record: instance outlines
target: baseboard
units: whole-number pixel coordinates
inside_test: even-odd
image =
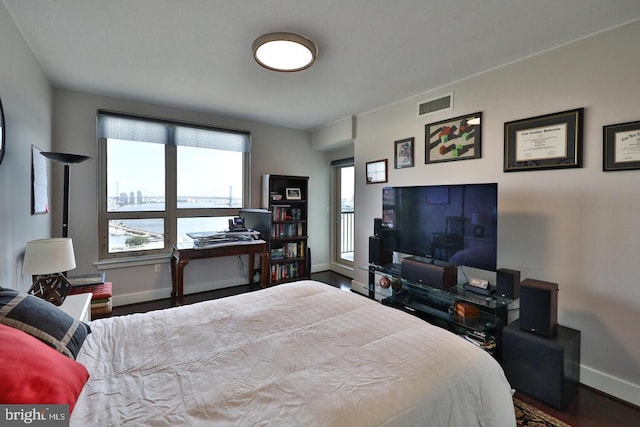
[[[115,295],[113,297],[113,306],[119,306],[152,301],[171,297],[171,288],[157,289],[134,293]],[[214,290],[243,285],[247,283],[245,278],[239,278],[221,281],[197,283],[193,283],[185,284],[185,295],[189,294]],[[318,265],[312,265],[311,272],[328,271],[331,264],[320,264]]]
[[[336,263],[331,263],[330,266],[330,270],[337,273],[350,278],[353,279],[354,273],[354,269],[351,267],[346,266]]]
[[[585,385],[619,399],[632,404],[636,406],[640,406],[640,385],[634,384],[624,380],[596,370],[581,364],[580,375],[580,382]]]
[[[312,264],[311,269],[311,273],[321,272],[330,270],[331,265],[329,263],[326,263],[322,264]]]
[[[119,306],[170,298],[171,296],[171,288],[164,288],[140,292],[116,295],[113,296],[113,306]],[[246,285],[246,279],[240,278],[221,281],[216,281],[215,283],[205,282],[185,285],[185,295],[195,293],[221,289],[235,286]]]

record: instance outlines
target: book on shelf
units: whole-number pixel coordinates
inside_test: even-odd
[[[304,268],[300,262],[291,262],[291,263],[271,265],[271,281],[277,281],[289,279],[293,279],[304,276]]]

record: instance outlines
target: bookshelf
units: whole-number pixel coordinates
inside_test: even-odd
[[[269,248],[269,268],[270,274],[269,283],[273,285],[310,277],[309,249],[307,243],[308,238],[307,219],[308,177],[267,174],[262,176],[262,207],[271,211],[272,219],[272,232],[268,240]]]

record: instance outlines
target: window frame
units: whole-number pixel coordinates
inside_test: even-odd
[[[248,139],[248,148],[244,151],[242,164],[243,174],[242,206],[237,208],[177,208],[177,146],[181,144],[164,143],[165,163],[165,209],[161,211],[132,211],[108,212],[107,175],[107,152],[108,138],[101,137],[97,130],[98,156],[98,249],[99,262],[134,260],[150,256],[169,255],[177,241],[177,223],[179,218],[216,217],[230,217],[237,216],[239,209],[250,207],[251,203],[251,136],[249,132],[172,120],[98,110],[97,123],[101,115],[158,123],[168,126],[178,126],[203,130],[210,130],[218,132],[226,132],[245,135]],[[121,219],[157,219],[164,219],[165,223],[164,244],[162,249],[148,249],[137,251],[128,251],[109,253],[109,221]],[[158,143],[151,141],[140,141],[150,143]]]

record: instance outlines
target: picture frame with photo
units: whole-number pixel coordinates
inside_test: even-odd
[[[366,183],[369,184],[386,183],[388,179],[388,174],[387,169],[388,161],[387,159],[378,160],[369,162],[366,162]]]
[[[414,165],[414,137],[394,141],[394,168],[397,169],[413,167]]]
[[[300,200],[302,199],[301,190],[300,188],[286,188],[285,195],[286,200]]]

